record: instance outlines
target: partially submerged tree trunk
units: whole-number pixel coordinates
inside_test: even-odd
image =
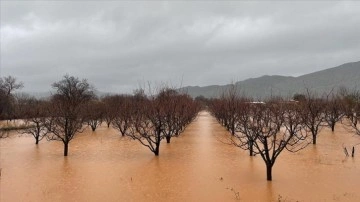
[[[312,135],[313,139],[312,140],[313,145],[316,145],[317,136],[316,135]]]
[[[156,147],[154,151],[155,156],[159,156],[160,140],[157,144],[156,142]]]
[[[333,133],[335,129],[335,126],[336,122],[332,122],[334,123],[331,123],[331,129]]]
[[[64,156],[68,156],[68,143],[67,142],[65,143],[64,141]]]
[[[249,145],[249,154],[250,156],[254,156],[254,145],[253,147],[254,142],[251,140],[250,139],[248,143]]]
[[[268,163],[266,163],[266,167],[267,181],[272,181],[272,165]]]
[[[166,140],[168,144],[169,142],[170,144],[171,136],[166,136]]]

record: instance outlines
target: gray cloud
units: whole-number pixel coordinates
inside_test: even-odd
[[[66,73],[87,79],[101,91],[120,92],[131,92],[140,84],[148,81],[159,82],[166,82],[172,85],[198,85],[225,84],[233,81],[270,74],[291,75],[295,76],[359,60],[360,46],[360,2],[317,1],[263,2],[171,2],[75,1],[1,1],[1,24],[0,28],[1,40],[1,75],[12,75],[25,82],[25,91],[49,91],[51,83],[60,79]]]

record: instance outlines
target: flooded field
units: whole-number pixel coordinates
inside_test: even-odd
[[[75,138],[70,144],[68,157],[63,157],[63,144],[59,142],[53,142],[41,141],[39,145],[35,145],[33,137],[15,134],[0,140],[0,166],[1,170],[0,187],[0,202],[15,201],[237,201],[318,201],[358,201],[360,197],[360,148],[356,151],[355,158],[345,157],[342,145],[349,146],[360,142],[360,138],[352,135],[341,125],[337,126],[335,134],[325,128],[319,135],[317,146],[309,145],[306,149],[296,153],[283,152],[278,159],[273,170],[273,182],[266,182],[265,165],[260,156],[249,157],[247,152],[235,147],[221,143],[218,139],[230,135],[206,112],[201,112],[195,121],[189,125],[183,134],[177,138],[173,138],[171,144],[162,143],[159,157],[155,157],[148,149],[137,142],[121,136],[112,128],[108,129],[105,125],[93,132],[89,129]]]

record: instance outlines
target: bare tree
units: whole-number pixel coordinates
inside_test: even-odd
[[[197,115],[197,114],[202,108],[201,103],[194,101],[193,100],[189,95],[185,94],[179,94],[174,98],[172,99],[176,100],[176,103],[175,116],[172,116],[174,120],[170,122],[175,125],[172,127],[174,128],[173,135],[175,137],[179,136],[181,132],[185,129],[187,125],[191,123]]]
[[[254,142],[256,141],[257,135],[257,131],[252,129],[254,129],[252,124],[254,124],[253,119],[253,115],[259,112],[256,111],[261,109],[262,108],[256,106],[258,105],[247,101],[243,101],[241,102],[240,102],[236,111],[238,119],[236,121],[236,133],[234,133],[234,137],[229,138],[231,139],[232,144],[245,150],[249,150],[249,154],[250,156],[254,156],[255,155],[254,150]]]
[[[177,93],[171,89],[165,89],[158,91],[160,92],[157,96],[153,96],[148,98],[140,91],[134,95],[132,108],[131,127],[126,132],[126,136],[138,141],[143,145],[147,147],[157,156],[159,155],[159,150],[161,141],[168,138],[168,143],[170,142],[170,138],[179,135],[179,134],[189,122],[192,118],[189,116],[195,116],[196,112],[193,111],[199,109],[192,100],[189,102],[188,97],[181,95],[177,95]],[[185,106],[189,106],[189,111],[184,110],[180,114],[180,110],[184,109]]]
[[[312,135],[314,145],[316,144],[317,136],[322,128],[323,128],[324,118],[325,120],[324,114],[325,116],[324,109],[324,101],[320,98],[318,98],[311,93],[309,89],[307,89],[306,100],[301,102],[300,103],[302,107],[302,119],[305,125]]]
[[[13,95],[13,91],[20,89],[24,86],[22,82],[16,82],[16,78],[15,78],[11,76],[7,76],[9,77],[0,78],[0,120],[10,120],[14,118],[15,112],[15,100]],[[0,138],[3,138],[8,137],[8,132],[2,129],[0,124]]]
[[[38,144],[49,132],[47,128],[45,126],[45,120],[48,115],[46,110],[47,106],[48,103],[46,101],[38,100],[34,98],[29,98],[25,103],[24,111],[22,117],[25,121],[25,124],[28,126],[20,132],[24,134],[29,134],[33,136],[35,139],[35,144]]]
[[[15,114],[15,99],[13,93],[16,90],[23,88],[23,83],[21,82],[17,82],[15,77],[9,76],[8,77],[0,78],[0,119],[5,119],[10,120],[14,118]]]
[[[91,127],[92,131],[95,131],[98,126],[100,126],[103,120],[104,114],[104,103],[101,102],[95,99],[88,102],[83,109],[84,109],[83,114],[84,118],[88,125],[89,126]]]
[[[308,145],[308,141],[306,141],[307,134],[303,127],[301,119],[300,110],[298,106],[291,104],[287,104],[280,101],[270,101],[263,105],[255,105],[250,112],[251,116],[248,120],[245,127],[247,129],[246,134],[242,133],[236,136],[244,146],[243,149],[249,149],[249,146],[246,146],[250,140],[245,140],[250,137],[252,141],[254,149],[254,154],[259,154],[265,162],[267,179],[268,181],[272,181],[272,169],[278,157],[284,149],[292,152],[296,152],[304,148]]]
[[[345,94],[343,100],[344,103],[345,115],[348,120],[348,122],[345,122],[345,124],[350,126],[355,132],[356,134],[360,135],[360,127],[359,123],[360,119],[360,93],[356,91],[353,92]]]
[[[165,126],[164,119],[164,115],[160,105],[154,99],[148,100],[150,99],[140,99],[136,104],[133,112],[132,125],[127,132],[126,135],[131,138],[138,141],[143,145],[147,147],[157,156],[159,155],[159,151],[161,140],[165,138],[163,131]]]
[[[131,126],[132,117],[133,115],[134,105],[133,101],[135,100],[132,97],[123,95],[115,95],[117,96],[113,96],[113,100],[115,101],[112,106],[113,109],[112,109],[115,115],[112,121],[112,124],[113,128],[118,129],[121,134],[123,137],[127,133]]]
[[[93,90],[86,80],[80,80],[74,76],[65,75],[63,79],[58,82],[56,82],[51,86],[56,90],[56,94],[52,96],[50,105],[48,109],[49,111],[49,115],[45,122],[47,129],[51,132],[47,135],[47,139],[50,140],[62,141],[64,145],[64,156],[68,156],[68,145],[70,141],[74,138],[77,133],[83,132],[83,128],[84,118],[81,112],[84,105],[90,101],[94,96]]]
[[[296,152],[306,147],[310,143],[307,140],[307,132],[302,120],[302,106],[295,102],[286,102],[279,98],[270,100],[265,103],[259,103],[251,102],[250,99],[243,98],[239,98],[236,110],[236,127],[234,135],[229,137],[230,143],[245,150],[249,150],[250,156],[260,155],[264,161],[266,166],[266,174],[268,182],[272,180],[272,169],[279,155],[285,150],[292,152]]]
[[[336,94],[332,92],[326,96],[324,111],[324,119],[327,124],[331,129],[334,133],[336,123],[340,121],[342,121],[341,120],[345,114],[344,113],[343,101],[339,94]]]
[[[108,95],[104,97],[100,100],[104,103],[104,120],[106,123],[108,128],[109,128],[116,115],[116,110],[114,110],[117,104],[117,96],[115,95]]]
[[[223,100],[224,104],[224,108],[226,115],[227,118],[225,122],[226,123],[225,127],[229,130],[232,135],[234,135],[236,130],[236,121],[238,117],[237,116],[237,111],[239,99],[238,91],[236,87],[237,86],[233,84],[222,94],[221,99]]]
[[[225,103],[224,99],[212,99],[210,100],[210,104],[209,106],[211,114],[215,117],[222,126],[224,126],[228,125],[228,119],[225,107]]]
[[[10,76],[6,76],[8,77],[0,78],[0,89],[5,92],[6,95],[8,96],[15,90],[21,89],[24,86],[22,82],[17,82],[15,77]]]

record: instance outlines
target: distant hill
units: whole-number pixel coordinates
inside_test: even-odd
[[[304,93],[305,89],[308,88],[319,94],[330,91],[332,89],[337,89],[342,86],[351,89],[360,89],[360,61],[358,62],[348,63],[335,67],[297,77],[281,76],[277,75],[269,76],[268,75],[257,78],[252,78],[234,83],[241,93],[256,99],[260,99],[268,97],[272,95],[275,96],[291,97],[296,93]],[[193,97],[202,96],[209,98],[214,97],[219,97],[223,91],[230,87],[230,83],[229,85],[216,85],[200,87],[198,86],[190,86],[179,89],[180,91],[184,91]]]

